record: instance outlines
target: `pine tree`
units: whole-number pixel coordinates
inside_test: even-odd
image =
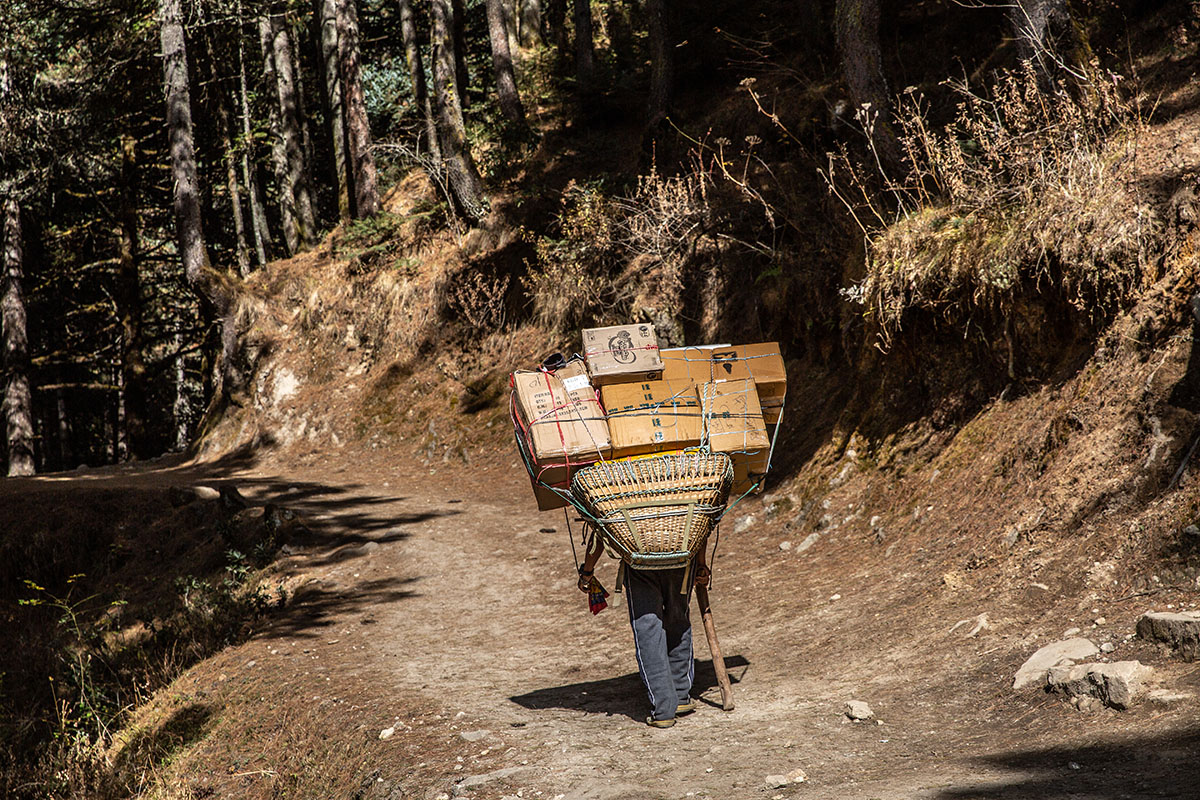
[[[486,0],[486,7],[493,66],[497,88],[499,104],[502,112],[509,121],[521,125],[525,125],[525,112],[518,93],[513,68],[513,62],[507,30],[503,0]]]
[[[14,196],[10,195],[3,199],[3,280],[0,289],[0,320],[2,327],[5,385],[3,407],[5,421],[9,476],[31,475],[35,473],[32,398],[29,376],[29,348],[26,310],[22,288],[24,270],[20,204]]]

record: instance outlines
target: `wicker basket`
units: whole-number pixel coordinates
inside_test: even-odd
[[[732,462],[726,454],[695,451],[669,454],[627,461],[604,461],[582,469],[572,478],[571,493],[590,514],[610,547],[628,564],[639,569],[667,569],[685,565],[703,547],[708,535],[725,509],[733,478]]]

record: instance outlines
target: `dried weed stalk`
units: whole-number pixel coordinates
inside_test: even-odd
[[[844,146],[829,155],[823,177],[859,226],[867,242],[867,274],[863,281],[842,291],[846,298],[865,304],[879,323],[885,342],[900,328],[905,312],[916,307],[933,310],[953,322],[966,323],[977,309],[1002,310],[1020,284],[1054,289],[1091,319],[1111,315],[1153,271],[1161,224],[1135,183],[1123,177],[1121,166],[1133,158],[1142,122],[1120,91],[1120,76],[1108,73],[1070,91],[1061,87],[1045,91],[1028,62],[1022,69],[1001,74],[990,89],[981,92],[963,80],[946,83],[959,99],[954,120],[938,131],[929,121],[928,102],[912,87],[901,96],[896,117],[908,172],[898,178],[855,159]],[[869,124],[870,109],[860,109],[859,124]]]

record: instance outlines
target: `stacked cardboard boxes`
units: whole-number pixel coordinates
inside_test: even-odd
[[[565,494],[575,470],[601,459],[635,457],[702,446],[731,455],[735,473],[734,493],[739,495],[759,486],[768,469],[774,426],[779,420],[786,394],[786,374],[778,343],[735,345],[722,344],[659,349],[653,325],[640,324],[583,330],[584,361],[575,360],[557,369],[513,373],[514,419],[541,510],[566,506]]]
[[[567,491],[574,472],[611,454],[608,423],[583,361],[575,360],[556,370],[518,371],[512,374],[514,420],[519,438],[524,446],[530,477],[540,510],[559,508],[568,504],[562,493]]]

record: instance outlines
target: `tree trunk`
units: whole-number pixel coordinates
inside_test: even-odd
[[[486,0],[486,9],[494,70],[500,107],[504,115],[509,121],[519,125],[525,125],[525,113],[518,93],[513,70],[512,57],[505,25],[503,0]]]
[[[224,397],[231,397],[242,390],[242,381],[234,363],[236,341],[235,312],[235,291],[226,277],[211,268],[203,233],[192,129],[186,48],[180,0],[160,0],[161,34],[171,169],[174,182],[174,208],[178,249],[187,283],[215,312],[222,322],[222,373],[221,392]]]
[[[423,119],[427,140],[427,147],[435,162],[440,162],[441,158],[434,115],[427,86],[425,74],[417,38],[417,32],[410,0],[398,0],[399,6],[402,39],[404,44],[406,61],[413,90],[414,102]]]
[[[453,33],[453,53],[455,69],[455,82],[461,108],[468,108],[470,104],[469,90],[470,84],[470,77],[466,60],[467,47],[465,34],[466,8],[464,0],[452,0],[451,28]]]
[[[151,457],[148,425],[149,411],[141,289],[139,265],[140,246],[138,232],[136,140],[130,134],[122,137],[122,165],[120,179],[120,203],[117,234],[119,242],[118,273],[114,298],[121,327],[121,365],[120,374],[124,405],[125,440],[135,458]]]
[[[235,160],[236,154],[232,139],[230,118],[228,110],[223,103],[218,106],[218,114],[221,140],[226,171],[226,179],[230,200],[235,237],[239,275],[243,278],[248,277],[250,270],[250,252],[247,240],[240,188]]]
[[[671,96],[673,73],[673,42],[671,38],[671,10],[669,0],[646,0],[646,9],[648,20],[648,45],[650,60],[650,70],[649,93],[647,105],[647,128],[653,130],[666,118]]]
[[[454,82],[454,45],[452,34],[453,11],[449,0],[431,0],[434,100],[440,148],[451,192],[459,211],[472,223],[477,222],[484,214],[482,199],[482,182],[469,152],[462,113]]]
[[[902,167],[901,149],[890,121],[887,83],[883,74],[879,35],[879,0],[837,0],[835,8],[835,32],[841,59],[842,72],[857,114],[862,111],[862,120],[882,170],[897,171]]]
[[[1031,62],[1042,90],[1049,90],[1053,84],[1056,61],[1065,57],[1075,62],[1074,53],[1060,53],[1055,41],[1055,32],[1074,33],[1068,0],[1017,0],[1008,7],[1008,15],[1016,43],[1018,60]],[[1078,41],[1072,41],[1069,49],[1076,50]],[[1068,36],[1073,40],[1078,40],[1077,36]]]
[[[285,248],[289,256],[299,252],[299,224],[296,218],[295,195],[289,188],[287,151],[283,136],[278,102],[268,102],[268,119],[271,147],[272,162]],[[277,81],[272,27],[268,17],[261,17],[258,22],[265,90],[272,99],[278,98]]]
[[[264,207],[259,190],[256,171],[251,166],[257,162],[253,157],[254,144],[250,114],[245,64],[241,4],[239,0],[236,6],[239,74],[239,92],[242,121],[242,134],[241,151],[243,182],[247,189],[254,235],[256,256],[260,267],[267,263],[267,248],[271,240]]]
[[[577,81],[582,89],[590,89],[595,79],[595,61],[590,0],[573,0],[573,7],[575,27],[575,60]]]
[[[28,345],[26,310],[22,290],[23,272],[24,268],[20,204],[11,196],[3,200],[3,285],[0,294],[0,319],[3,337],[5,386],[3,407],[5,420],[8,461],[7,476],[33,475],[35,471],[32,396],[28,372],[30,363]]]
[[[282,163],[280,191],[282,206],[290,205],[289,226],[284,232],[290,253],[294,254],[302,248],[309,248],[315,243],[315,225],[307,165],[305,161],[298,111],[293,57],[288,24],[284,16],[276,14],[260,21],[264,61],[268,63],[268,84],[273,83],[279,108],[278,119]]]
[[[60,388],[55,391],[56,399],[56,408],[58,443],[58,452],[61,470],[67,470],[72,467],[73,457],[72,436],[69,416],[67,410],[64,390]]]
[[[312,177],[312,169],[315,162],[309,123],[309,117],[304,80],[304,39],[305,28],[303,24],[298,22],[290,30],[291,40],[294,44],[293,53],[294,79],[296,103],[301,141],[301,146],[305,168],[305,178],[313,207],[314,219],[320,218],[317,207],[316,191]]]
[[[172,408],[172,414],[174,425],[174,449],[180,452],[187,449],[188,443],[188,403],[186,393],[185,357],[183,353],[182,336],[177,329],[174,335],[174,348],[176,354],[174,360],[175,396]]]
[[[324,82],[328,107],[329,132],[332,142],[333,163],[339,219],[344,221],[351,217],[349,179],[346,163],[346,137],[344,125],[344,114],[339,67],[337,20],[337,0],[319,0],[318,6],[320,15],[322,56],[324,64]],[[404,9],[409,0],[401,0],[402,26]]]
[[[551,40],[556,51],[556,60],[560,68],[564,68],[567,62],[570,43],[565,21],[567,0],[546,0],[546,18]]]
[[[519,39],[521,46],[529,48],[544,44],[541,29],[542,4],[540,0],[516,0],[518,21]]]
[[[372,143],[361,80],[360,63],[359,35],[355,0],[339,0],[337,7],[338,34],[348,141],[348,150],[355,190],[354,214],[358,218],[373,217],[379,210],[376,168],[371,150]]]
[[[506,35],[508,49],[511,57],[517,53],[520,45],[518,27],[518,16],[517,5],[520,0],[499,0],[500,10]],[[491,25],[489,19],[489,31]]]

